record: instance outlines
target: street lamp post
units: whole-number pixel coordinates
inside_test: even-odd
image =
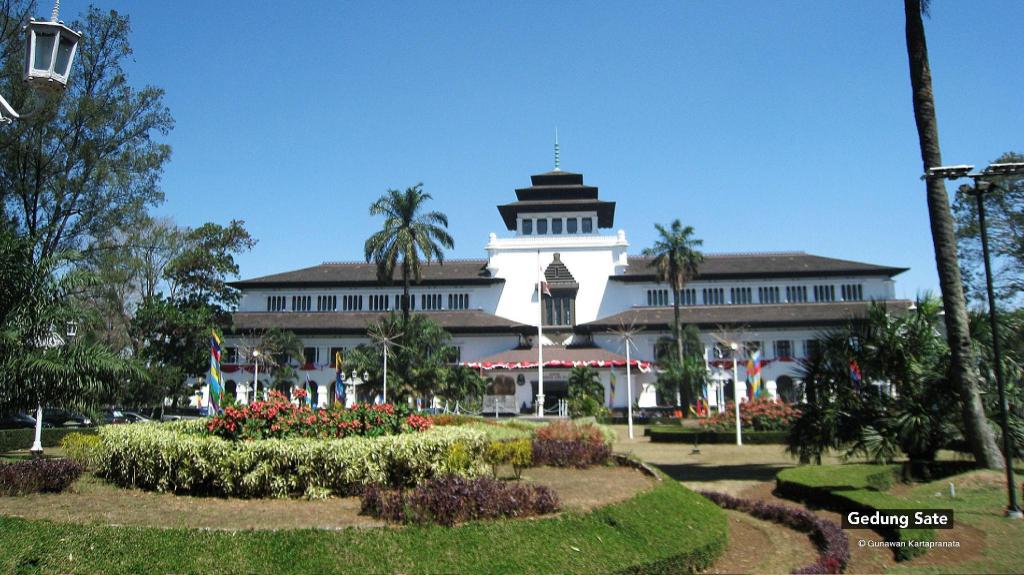
[[[250,400],[250,403],[255,400],[259,400],[258,389],[259,361],[260,353],[259,349],[254,349],[252,353],[254,364],[253,400]]]
[[[43,447],[41,444],[41,435],[43,420],[43,410],[40,399],[37,404],[34,440],[32,445],[29,450],[33,457],[38,458],[43,456]],[[54,342],[53,338],[60,338],[52,333],[50,339],[43,344],[47,347],[54,347],[67,344],[73,338],[77,335],[77,324],[70,320],[66,325],[66,339],[59,342]]]
[[[996,310],[985,214],[984,194],[997,187],[990,178],[1011,175],[1024,175],[1024,163],[1007,163],[1003,164],[991,164],[982,172],[972,172],[974,167],[966,165],[930,168],[924,178],[959,179],[967,176],[973,179],[974,185],[970,193],[975,197],[977,207],[985,273],[990,325],[991,330],[994,368],[999,397],[1005,466],[1008,496],[1007,517],[1017,519],[1024,518],[1017,499],[1013,467],[1013,445],[1009,427],[1008,414],[1009,410],[1002,370],[1002,358],[998,322]]]
[[[61,93],[66,86],[82,34],[69,28],[58,19],[59,0],[56,1],[49,21],[31,19],[25,27],[26,35],[26,48],[24,80],[36,92]],[[0,95],[0,123],[10,123],[17,119],[28,118],[39,110],[19,113]]]
[[[742,446],[742,436],[740,410],[740,400],[738,374],[738,353],[739,345],[735,342],[730,342],[730,348],[732,351],[733,375],[734,395],[736,434],[736,442],[737,446]]]

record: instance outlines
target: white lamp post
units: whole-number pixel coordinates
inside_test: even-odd
[[[257,400],[259,399],[258,390],[259,361],[260,353],[258,349],[254,349],[252,352],[252,355],[254,363],[254,373],[253,394],[253,398]]]
[[[732,351],[733,369],[734,399],[735,407],[736,433],[736,442],[737,446],[742,446],[742,436],[740,410],[740,400],[738,374],[738,343],[732,342],[729,347]]]
[[[34,440],[29,452],[35,457],[41,457],[43,454],[43,447],[41,444],[41,434],[43,419],[43,410],[41,404],[40,400],[37,405]],[[50,339],[44,345],[51,348],[60,345],[64,345],[72,338],[77,335],[77,324],[72,321],[68,321],[66,325],[66,333],[67,339],[59,342],[53,341],[57,336],[52,334]]]
[[[26,47],[24,79],[36,92],[60,93],[66,86],[82,34],[71,29],[58,20],[59,0],[57,0],[53,9],[50,21],[45,21],[32,19],[25,27],[26,33]],[[35,111],[20,114],[0,95],[0,122],[8,123],[14,120],[31,116]]]

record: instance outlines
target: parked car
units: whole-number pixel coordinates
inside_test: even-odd
[[[36,424],[35,418],[24,413],[16,412],[10,414],[0,415],[0,429],[34,428]],[[51,427],[46,425],[44,420],[44,427]]]
[[[153,420],[137,412],[131,411],[124,411],[123,414],[127,421],[131,423],[143,423],[152,421]]]
[[[55,408],[43,408],[43,423],[55,427],[76,427],[89,426],[93,424],[90,418],[83,415]]]
[[[103,423],[108,425],[129,423],[130,421],[123,412],[113,409],[103,411],[102,418]]]
[[[164,421],[174,421],[186,419],[197,419],[206,417],[206,410],[192,407],[179,407],[175,408],[171,407],[165,407],[161,420]]]

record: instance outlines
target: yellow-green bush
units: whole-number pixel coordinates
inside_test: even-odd
[[[491,466],[492,472],[496,478],[499,465],[511,465],[516,477],[520,478],[522,470],[532,464],[532,443],[530,439],[523,439],[492,441],[486,444],[483,456],[485,462]]]
[[[93,469],[96,455],[100,439],[96,434],[91,433],[87,434],[74,432],[66,435],[60,440],[60,446],[64,451],[67,458],[79,464],[85,469]]]
[[[100,429],[96,461],[97,473],[116,483],[154,490],[247,497],[303,495],[321,497],[328,493],[341,495],[359,491],[362,485],[374,483],[396,486],[411,485],[428,478],[452,474],[470,477],[478,476],[486,469],[482,457],[487,438],[478,431],[456,427],[439,427],[420,433],[369,438],[357,437],[329,440],[301,438],[235,441],[189,433],[180,425],[134,424],[129,426],[108,426]]]

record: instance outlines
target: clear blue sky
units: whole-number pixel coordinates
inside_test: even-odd
[[[489,232],[505,233],[495,205],[514,199],[513,190],[552,166],[552,129],[559,127],[563,169],[584,173],[586,183],[599,186],[603,199],[618,201],[615,226],[626,230],[634,253],[653,242],[653,224],[677,218],[695,227],[708,252],[797,251],[913,268],[898,278],[897,296],[937,287],[911,101],[901,1],[506,2],[338,2],[204,1],[146,2],[97,0],[97,5],[129,13],[133,24],[131,82],[161,86],[178,126],[167,139],[175,151],[162,180],[167,202],[157,211],[187,225],[241,218],[260,243],[240,260],[243,277],[253,277],[335,260],[361,259],[363,241],[380,224],[366,215],[368,204],[390,187],[403,188],[421,181],[450,220],[457,258],[480,258]],[[1020,30],[1024,3],[1018,0],[974,2],[935,0],[926,23],[945,163],[985,164],[1008,150],[1024,151],[1024,62]],[[79,0],[63,2],[62,16],[84,8]]]

